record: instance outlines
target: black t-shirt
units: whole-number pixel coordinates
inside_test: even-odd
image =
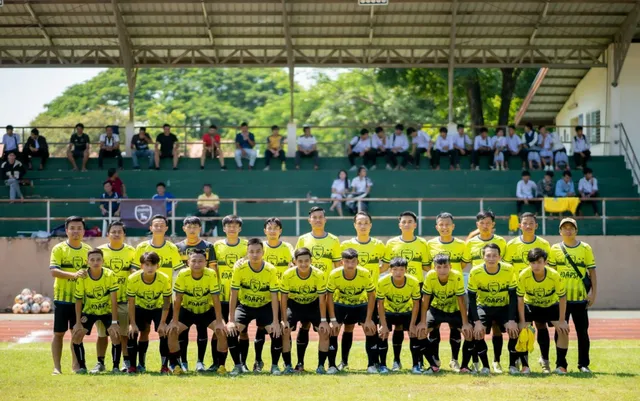
[[[135,146],[136,150],[148,150],[149,146],[149,142],[146,141],[137,134],[132,139],[131,143]],[[151,138],[148,134],[146,134],[145,132],[144,137],[147,138],[150,142]]]
[[[71,135],[70,142],[74,147],[74,151],[79,152],[83,151],[82,152],[86,150],[87,146],[90,142],[89,136],[85,133],[84,132],[81,136],[76,133],[75,133]]]
[[[156,142],[160,144],[160,153],[164,155],[169,155],[173,154],[173,146],[178,140],[177,136],[172,133],[171,132],[168,136],[163,133],[157,136]]]

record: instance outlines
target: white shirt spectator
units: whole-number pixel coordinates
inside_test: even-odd
[[[109,138],[106,133],[102,133],[100,137],[99,141],[108,147],[113,147],[115,144],[120,142],[119,137],[119,135],[115,134],[114,134]]]
[[[508,150],[512,152],[519,152],[520,148],[520,146],[522,143],[521,138],[516,134],[512,135],[514,136],[506,136],[507,146]]]
[[[505,150],[507,146],[507,138],[504,136],[494,136],[493,139],[492,143],[492,147],[495,149]]]
[[[367,188],[372,186],[373,184],[371,180],[367,177],[362,177],[358,176],[353,179],[351,183],[351,187],[353,188],[354,193],[359,194],[365,193],[367,190]]]
[[[315,145],[317,144],[317,139],[313,136],[308,136],[308,137],[303,135],[303,136],[297,138],[297,145],[303,150],[312,150]]]
[[[492,146],[492,141],[490,137],[482,138],[482,136],[481,135],[477,135],[474,140],[474,150],[478,150],[482,147],[487,147],[491,148]]]
[[[334,199],[343,199],[345,194],[349,189],[348,186],[348,182],[345,181],[338,178],[334,180],[332,185],[331,187],[332,191],[331,198]]]
[[[458,133],[455,134],[450,136],[452,139],[452,145],[458,148],[465,150],[472,145],[472,143],[471,138],[467,135],[465,134],[461,135]]]
[[[540,154],[542,157],[546,157],[548,158],[552,157],[553,153],[552,151],[553,147],[553,139],[551,135],[547,133],[546,138],[544,135],[540,135],[539,146],[541,147]]]
[[[444,138],[440,135],[438,135],[437,139],[436,139],[434,148],[439,151],[443,152],[447,152],[453,149],[453,145],[452,142],[451,137],[448,136]]]
[[[585,194],[590,194],[594,192],[599,190],[598,187],[597,179],[594,177],[591,178],[591,180],[588,180],[584,177],[579,180],[578,191]]]
[[[573,150],[574,154],[576,153],[580,153],[590,149],[590,145],[588,140],[586,136],[584,135],[580,138],[576,135],[573,139]]]
[[[11,137],[9,134],[4,134],[2,141],[3,146],[3,150],[4,152],[16,150],[18,149],[18,145],[21,141],[19,135],[15,133],[13,133]]]
[[[421,130],[420,129],[417,133],[416,137],[412,139],[412,144],[416,144],[417,148],[428,149],[431,142],[431,139],[429,135],[425,132]]]
[[[559,150],[565,149],[565,148],[559,133],[557,132],[553,132],[548,135],[552,137],[552,148],[553,152],[555,152]]]
[[[350,142],[352,148],[352,152],[360,153],[366,151],[366,149],[374,149],[378,147],[380,143],[377,143],[377,137],[371,135],[366,139],[363,140],[358,134],[358,136],[354,136]]]
[[[403,152],[408,150],[409,146],[409,142],[406,136],[407,135],[400,134],[402,135],[397,135],[393,134],[387,141],[387,147],[388,149],[399,148]],[[418,132],[418,138],[420,134]]]
[[[537,186],[534,181],[530,180],[526,183],[521,179],[517,184],[516,197],[522,199],[531,199],[536,197],[537,191]]]

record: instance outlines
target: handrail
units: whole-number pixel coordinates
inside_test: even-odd
[[[624,155],[625,159],[631,167],[631,171],[633,175],[634,179],[636,185],[640,186],[640,164],[634,150],[623,123],[619,123],[617,126],[619,127],[622,134],[621,137],[621,146],[624,151]],[[629,149],[632,152],[629,155]]]

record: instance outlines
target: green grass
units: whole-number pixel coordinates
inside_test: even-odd
[[[44,343],[28,344],[0,343],[0,399],[8,401],[19,400],[76,400],[83,399],[120,400],[146,400],[156,396],[165,399],[187,400],[220,398],[226,400],[343,400],[409,400],[438,398],[442,400],[457,399],[510,399],[617,400],[637,400],[640,368],[640,341],[601,341],[592,341],[592,367],[594,375],[574,373],[564,376],[533,374],[529,377],[512,377],[505,375],[487,377],[463,376],[448,372],[448,368],[435,377],[413,376],[407,373],[382,376],[365,374],[366,362],[363,343],[354,343],[350,357],[351,372],[334,376],[318,376],[311,373],[293,376],[272,377],[267,374],[241,376],[237,378],[191,374],[179,377],[162,377],[154,373],[134,376],[103,374],[98,377],[70,375],[70,351],[67,343],[63,357],[64,376],[51,376],[52,365],[49,344]],[[153,342],[148,349],[148,371],[156,372],[159,368],[157,344]],[[311,343],[307,353],[307,371],[316,365],[316,343]],[[86,344],[88,365],[90,369],[96,361],[94,344]],[[576,350],[574,342],[569,352],[570,372],[576,372]],[[440,345],[442,362],[449,360],[450,353],[447,340]],[[195,344],[191,344],[189,350],[190,368],[195,366]],[[405,341],[402,358],[406,369],[410,360]],[[270,363],[268,343],[263,352],[265,363]],[[508,357],[505,344],[502,359],[505,369]],[[538,350],[529,357],[533,362],[538,360]],[[533,372],[541,372],[537,364],[532,364]],[[555,358],[552,348],[552,363]],[[207,363],[211,360],[208,352]]]

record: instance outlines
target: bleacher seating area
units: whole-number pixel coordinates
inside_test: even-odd
[[[300,171],[294,169],[293,160],[288,160],[288,172],[278,170],[275,160],[271,171],[262,171],[264,160],[258,159],[255,171],[236,171],[233,159],[226,160],[229,171],[220,171],[218,162],[209,160],[205,170],[200,170],[198,159],[181,159],[178,171],[172,171],[169,160],[163,160],[160,171],[150,170],[132,171],[130,158],[125,158],[125,170],[120,172],[130,198],[151,198],[158,182],[166,182],[168,191],[178,198],[196,198],[202,191],[202,184],[211,182],[214,192],[222,198],[305,198],[309,192],[314,197],[327,198],[330,194],[330,187],[339,170],[349,168],[346,158],[321,158],[320,171],[314,171],[310,160],[304,160]],[[461,171],[448,171],[448,160],[443,160],[440,172],[426,167],[426,159],[421,170],[386,171],[383,160],[379,160],[377,170],[368,172],[374,184],[371,196],[377,198],[487,198],[514,197],[516,184],[522,171],[489,171],[485,160],[481,171],[469,171],[467,158],[463,158]],[[49,159],[46,171],[37,171],[39,161],[34,159],[34,170],[28,172],[27,177],[34,181],[34,188],[25,188],[24,194],[28,198],[99,198],[108,167],[115,167],[115,159],[106,159],[104,170],[98,170],[96,158],[89,161],[89,173],[71,172],[67,159]],[[621,156],[593,157],[589,165],[598,179],[601,197],[638,197],[638,192]],[[237,209],[239,216],[295,216],[295,203],[243,203],[238,204]],[[480,210],[478,201],[468,202],[423,202],[422,215],[432,217],[442,211],[448,211],[457,216],[473,216]],[[97,203],[52,203],[51,212],[52,217],[63,217],[74,214],[90,217],[99,216]],[[44,203],[4,204],[0,209],[0,217],[45,217],[46,211]],[[370,213],[374,216],[394,216],[405,210],[417,211],[417,202],[371,202]],[[5,221],[0,224],[0,236],[15,236],[17,231],[46,230],[45,222],[23,221]],[[640,216],[640,202],[625,201],[607,203],[606,215],[611,216]],[[637,220],[612,220],[607,223],[607,235],[623,235],[640,234],[640,225]],[[516,213],[515,202],[486,201],[483,206],[492,210],[499,216],[507,216]],[[385,220],[374,220],[373,235],[397,235],[397,219]],[[586,235],[602,235],[602,220],[588,219],[581,222],[580,233]],[[353,233],[351,220],[329,221],[328,230],[338,235],[349,235]],[[457,220],[456,235],[462,237],[475,228],[475,220]],[[262,221],[247,221],[243,229],[243,235],[262,235]],[[195,213],[195,203],[182,202],[177,205],[176,216],[184,216]],[[425,220],[422,235],[429,236],[435,233],[432,220]],[[284,235],[295,235],[295,221],[285,221]],[[497,224],[497,232],[504,235],[508,232],[508,220],[500,220]],[[547,234],[556,234],[557,221],[548,221]],[[231,203],[222,203],[221,215],[232,213]],[[573,179],[576,185],[583,174],[578,170],[573,170]],[[536,182],[542,178],[544,171],[532,172],[532,178]],[[302,203],[301,214],[305,216],[310,204]],[[2,187],[1,198],[8,198],[8,188]],[[308,231],[308,224],[304,220],[301,225],[301,232]],[[591,207],[584,207],[585,216],[591,216]],[[90,225],[102,226],[95,219]],[[554,181],[562,176],[557,171]]]

